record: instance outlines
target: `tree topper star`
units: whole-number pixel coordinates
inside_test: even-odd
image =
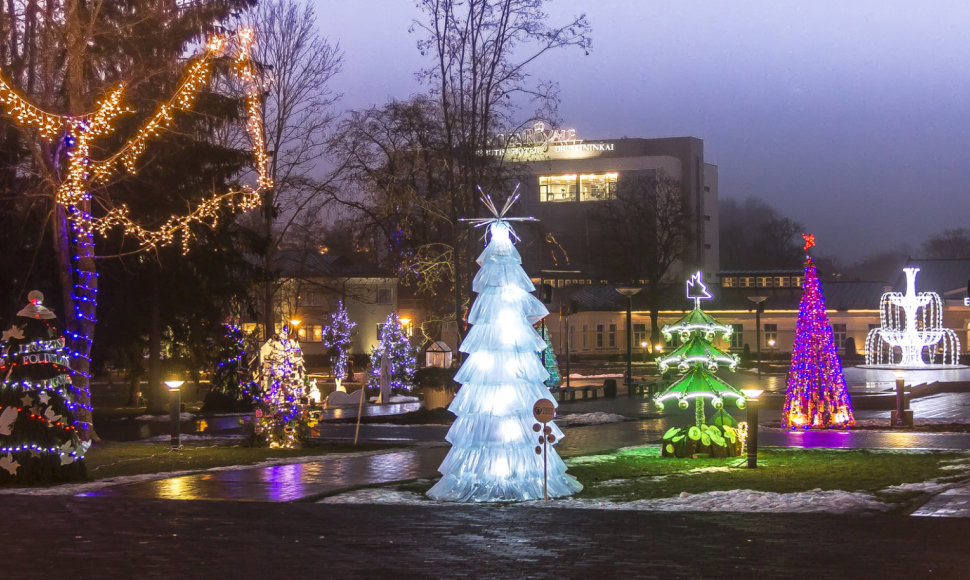
[[[804,250],[807,252],[811,247],[815,246],[815,236],[812,234],[803,233],[802,236],[805,241]]]
[[[499,210],[490,197],[484,193],[479,185],[477,188],[481,196],[481,200],[486,207],[494,217],[484,218],[462,218],[458,221],[473,223],[475,227],[489,226],[495,223],[517,221],[532,222],[539,221],[533,217],[506,217],[506,214],[513,204],[518,200],[520,195],[518,193],[519,185],[517,184],[514,191],[506,200],[501,210]],[[509,226],[509,231],[517,241],[519,238]]]

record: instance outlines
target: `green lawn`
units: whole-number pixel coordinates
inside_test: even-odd
[[[613,454],[579,457],[567,460],[568,472],[585,485],[578,498],[606,498],[622,501],[672,497],[682,492],[695,493],[724,490],[745,489],[783,493],[806,491],[816,489],[870,492],[887,501],[903,501],[919,494],[914,492],[889,494],[880,492],[888,486],[925,481],[937,478],[958,478],[967,476],[967,471],[943,470],[944,466],[970,462],[970,454],[958,452],[899,452],[870,450],[760,449],[758,469],[746,469],[746,458],[712,459],[689,459],[661,458],[658,446],[622,450]]]
[[[91,447],[85,458],[89,478],[93,480],[150,473],[189,470],[202,470],[213,467],[233,465],[248,465],[271,459],[368,451],[393,447],[389,445],[361,444],[357,446],[350,444],[334,444],[293,449],[280,449],[219,445],[186,445],[178,452],[171,451],[169,443],[113,442],[102,442]]]

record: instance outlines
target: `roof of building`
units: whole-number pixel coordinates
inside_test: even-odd
[[[748,297],[765,296],[764,306],[766,310],[797,310],[803,293],[801,287],[763,288],[720,288],[713,285],[710,289],[714,298],[702,301],[701,308],[712,311],[723,310],[755,310],[755,303]],[[852,310],[878,310],[882,294],[887,291],[886,285],[880,282],[822,282],[822,290],[827,310],[841,311]],[[571,307],[575,311],[626,311],[626,298],[616,291],[616,285],[595,285],[569,286],[555,289],[552,303]],[[695,303],[686,297],[683,284],[664,286],[660,311],[691,311]],[[648,310],[647,297],[641,293],[632,296],[632,308],[636,311]]]

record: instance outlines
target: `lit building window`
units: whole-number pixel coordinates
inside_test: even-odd
[[[740,278],[740,287],[744,288],[745,287],[752,287],[754,284],[754,278],[746,276]]]
[[[569,175],[539,176],[539,198],[541,202],[564,202],[577,201],[577,175],[571,174]]]
[[[733,277],[725,277],[722,281],[722,287],[728,288],[733,287],[735,287],[736,283],[736,279]]]
[[[770,348],[771,348],[777,345],[778,333],[778,329],[777,324],[764,324],[764,344]]]
[[[586,174],[580,175],[580,201],[601,201],[615,198],[616,192],[618,173],[602,173],[600,174]]]
[[[634,337],[633,342],[637,345],[641,344],[647,340],[646,324],[640,323],[633,324]]]
[[[768,276],[758,276],[757,279],[757,287],[772,287],[772,277]]]

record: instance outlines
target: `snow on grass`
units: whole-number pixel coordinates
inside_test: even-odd
[[[741,490],[717,491],[694,494],[683,492],[679,496],[670,498],[616,502],[567,498],[554,501],[527,502],[523,504],[537,507],[653,511],[696,511],[786,513],[831,513],[840,514],[890,510],[891,506],[876,499],[872,495],[865,493],[815,489],[810,491],[784,494],[743,489]]]
[[[149,415],[147,414],[135,417],[131,420],[154,422],[166,422],[170,420],[170,414],[154,415]],[[187,412],[180,412],[179,417],[180,421],[190,421],[196,419],[197,415]]]
[[[392,395],[389,399],[389,404],[410,403],[414,402],[418,402],[421,400],[419,398],[414,396],[400,395]],[[376,396],[369,398],[369,402],[373,403],[377,403],[380,397]]]
[[[784,494],[749,490],[716,491],[697,494],[682,493],[678,496],[671,498],[617,502],[600,499],[591,500],[587,499],[564,498],[548,501],[531,501],[512,504],[513,507],[523,507],[655,511],[708,511],[731,512],[794,513],[833,513],[838,514],[883,511],[891,509],[890,505],[879,501],[869,494],[863,493],[814,489],[810,491]],[[371,488],[352,491],[323,499],[319,503],[435,505],[463,505],[444,502],[435,502],[415,492],[405,492],[384,488]]]
[[[622,422],[628,419],[625,416],[613,413],[601,412],[593,412],[591,413],[573,413],[560,416],[555,419],[556,424],[560,426],[569,426],[592,425]]]

